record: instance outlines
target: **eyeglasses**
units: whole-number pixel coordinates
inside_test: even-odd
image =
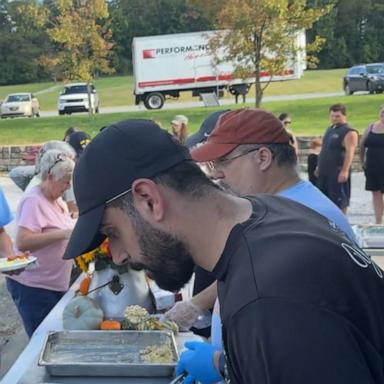
[[[59,153],[56,158],[55,162],[50,166],[47,173],[50,174],[53,168],[60,162],[64,162],[67,158],[67,156],[65,154],[61,153]]]
[[[254,148],[247,151],[243,153],[236,155],[232,157],[226,157],[208,162],[206,163],[208,168],[212,171],[221,169],[230,162],[238,158],[246,155],[252,152],[254,152],[262,148],[260,147],[256,148]]]
[[[124,191],[121,193],[106,201],[105,205],[109,205],[112,202],[123,196],[128,193],[131,192],[132,188],[127,189],[129,190]]]

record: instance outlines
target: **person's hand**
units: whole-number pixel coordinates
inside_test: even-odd
[[[349,172],[347,171],[341,171],[338,176],[338,183],[343,183],[347,181],[349,177]]]
[[[222,378],[214,366],[214,355],[216,350],[210,343],[195,341],[185,342],[185,347],[189,349],[181,354],[181,355],[176,368],[176,377],[184,372],[188,374],[184,381],[185,384],[191,384],[195,381],[201,382],[203,384],[210,384],[213,382],[217,382],[222,380]]]
[[[164,314],[165,318],[174,321],[178,326],[180,330],[189,330],[192,326],[197,320],[199,316],[204,314],[203,310],[202,310],[197,306],[190,301],[192,300],[187,300],[185,301],[177,302],[171,309]]]
[[[317,166],[314,171],[314,175],[317,177],[319,177],[319,169]]]

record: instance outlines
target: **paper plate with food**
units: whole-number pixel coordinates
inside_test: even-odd
[[[0,272],[9,272],[14,271],[25,268],[36,261],[36,257],[28,255],[20,255],[18,256],[12,256],[4,258],[0,258]]]

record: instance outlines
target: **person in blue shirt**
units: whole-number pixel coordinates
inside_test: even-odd
[[[3,191],[0,186],[0,257],[7,257],[13,255],[14,253],[11,240],[9,236],[4,227],[12,221],[13,219],[9,206],[4,195]]]
[[[288,134],[286,142],[282,142],[281,136],[274,138],[270,132],[263,127],[258,125],[258,119],[270,118],[272,125],[277,123],[274,119],[273,115],[267,116],[265,111],[253,109],[245,109],[233,121],[232,127],[228,122],[225,126],[220,125],[220,119],[205,143],[191,152],[192,158],[199,163],[203,163],[210,172],[209,176],[216,180],[223,188],[240,195],[256,195],[262,193],[278,195],[293,200],[306,206],[327,218],[332,226],[342,231],[350,240],[355,241],[355,235],[346,217],[337,206],[310,182],[300,179],[297,169],[297,156],[294,149],[290,143]],[[212,320],[211,347],[197,345],[193,344],[192,350],[181,356],[178,371],[182,373],[195,357],[197,364],[203,355],[209,359],[210,352],[213,360],[214,351],[222,349],[221,334],[221,324],[216,284],[215,283],[188,301],[180,302],[167,313],[166,317],[176,322],[183,328],[189,328],[204,311],[211,308],[216,299]],[[194,376],[193,372],[189,372],[190,378]],[[206,354],[201,353],[202,348]],[[249,119],[255,120],[250,123]]]

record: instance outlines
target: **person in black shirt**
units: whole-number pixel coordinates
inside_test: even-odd
[[[196,381],[208,383],[220,380],[219,369],[224,366],[227,377],[233,383],[383,383],[384,305],[383,273],[370,258],[323,217],[312,210],[285,198],[263,195],[256,198],[242,198],[227,194],[210,181],[190,158],[187,149],[149,120],[126,120],[112,125],[97,135],[87,147],[75,169],[74,186],[80,214],[64,257],[69,259],[96,247],[108,236],[114,262],[118,264],[129,262],[132,267],[146,270],[163,289],[177,290],[191,278],[195,263],[212,272],[218,280],[219,299],[222,306],[223,329],[226,361],[206,343],[190,343],[178,366],[178,372],[188,371],[187,384]],[[272,125],[271,114],[264,112],[255,120],[240,119],[237,125],[258,124],[261,144],[273,132],[276,141],[286,142],[287,135],[281,124]],[[233,145],[222,142],[219,150],[228,153],[234,149]],[[221,120],[238,118],[237,111],[222,115]],[[202,368],[203,376],[194,376],[195,367]],[[208,356],[216,362],[213,368]]]
[[[358,133],[347,123],[346,110],[346,106],[342,104],[335,104],[330,107],[330,119],[332,124],[327,130],[323,138],[322,148],[318,160],[318,167],[316,173],[318,176],[318,188],[328,197],[346,214],[349,205],[351,182],[351,167],[354,155],[354,152],[358,142]]]

